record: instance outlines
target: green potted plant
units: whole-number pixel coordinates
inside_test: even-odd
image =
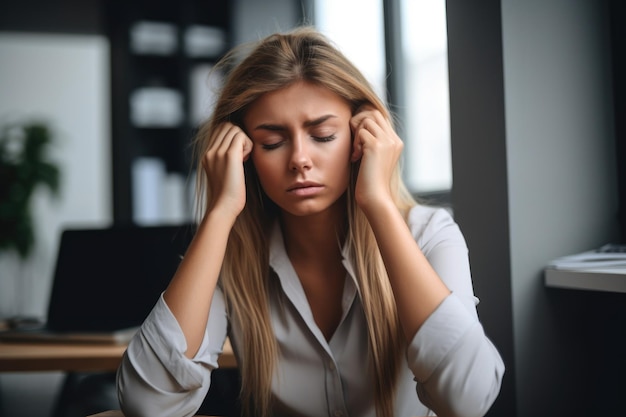
[[[26,259],[31,252],[35,242],[35,233],[30,203],[34,191],[39,185],[47,186],[54,194],[58,194],[60,186],[60,171],[57,165],[48,159],[47,149],[53,140],[51,131],[44,122],[28,122],[21,124],[12,124],[4,126],[0,131],[0,251],[16,251],[22,260]]]

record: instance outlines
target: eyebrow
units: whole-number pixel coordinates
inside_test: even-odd
[[[327,114],[312,120],[308,120],[303,123],[303,127],[312,127],[320,125],[332,118],[336,118],[338,116],[331,114]],[[260,124],[253,130],[283,131],[287,130],[286,126],[274,124]]]

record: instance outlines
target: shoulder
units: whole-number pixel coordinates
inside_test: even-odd
[[[422,205],[418,204],[409,211],[407,218],[407,222],[414,235],[418,236],[428,232],[432,233],[451,226],[457,226],[449,210],[443,207]]]
[[[466,242],[458,225],[455,221],[451,213],[448,209],[442,207],[421,205],[418,204],[409,211],[407,218],[408,225],[414,238],[425,253],[434,247],[445,243],[466,246]]]

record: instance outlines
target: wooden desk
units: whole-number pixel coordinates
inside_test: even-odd
[[[116,371],[127,345],[62,344],[58,343],[10,343],[0,342],[0,372],[47,371],[83,372],[98,371]]]
[[[75,389],[76,381],[76,374],[82,372],[115,372],[128,345],[76,343],[14,342],[0,342],[0,372],[23,372],[56,371],[66,372],[67,374],[53,412],[53,416],[64,416],[71,393]],[[220,368],[233,368],[237,366],[236,360],[229,340],[227,339],[224,346],[224,351],[218,361]],[[111,414],[111,416],[124,416],[120,414]]]
[[[0,342],[0,372],[47,371],[80,372],[103,371],[116,371],[127,345],[113,345],[78,343],[68,344],[33,342],[29,343],[5,342]],[[223,352],[218,361],[220,368],[232,368],[237,366],[235,358],[228,338]]]

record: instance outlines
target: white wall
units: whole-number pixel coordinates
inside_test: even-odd
[[[542,269],[554,258],[596,248],[617,238],[617,194],[609,45],[606,3],[586,0],[502,0],[502,14],[510,232],[510,250],[518,416],[565,415],[591,402],[583,365],[589,350],[584,336],[589,330],[568,305],[554,303],[543,285]],[[594,308],[590,302],[594,295],[574,294],[581,296],[580,309]],[[578,326],[577,336],[568,334],[569,326]],[[568,323],[568,314],[578,324]],[[539,403],[544,411],[538,412]]]
[[[44,188],[35,193],[33,204],[36,244],[31,257],[21,266],[16,257],[6,254],[0,255],[0,318],[18,314],[45,317],[60,234],[64,227],[108,224],[112,221],[111,202],[111,182],[108,51],[108,42],[102,37],[92,36],[8,33],[0,33],[0,124],[12,121],[42,120],[47,122],[54,132],[55,144],[50,153],[50,158],[58,162],[61,170],[61,187],[60,198],[53,198]],[[26,374],[0,374],[0,414],[9,417],[48,415],[62,377],[60,373],[30,373]],[[15,295],[14,288],[24,289],[24,293]]]
[[[31,297],[26,300],[29,304],[20,306],[18,313],[44,317],[60,231],[68,225],[106,223],[111,221],[110,146],[108,84],[108,44],[103,38],[92,36],[0,34],[0,123],[16,121],[42,120],[49,124],[54,133],[55,145],[50,148],[50,159],[58,162],[61,170],[61,191],[59,199],[52,198],[48,192],[42,189],[35,195],[33,210],[37,237],[35,250],[29,261],[32,266],[25,272],[33,278]],[[3,296],[0,315],[8,314],[9,292],[4,285],[13,278],[3,272]]]

